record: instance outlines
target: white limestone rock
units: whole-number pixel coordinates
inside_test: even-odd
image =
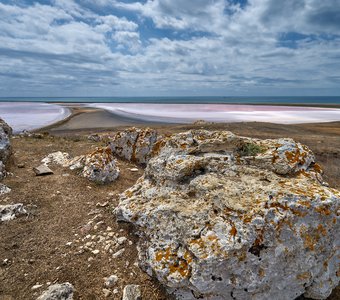
[[[48,166],[50,164],[64,165],[68,165],[69,161],[71,158],[69,154],[65,152],[58,151],[49,154],[43,159],[40,161],[44,164]]]
[[[82,175],[92,181],[99,183],[106,183],[111,182],[117,179],[119,175],[120,171],[118,167],[115,159],[110,148],[106,147],[107,148],[99,148],[92,153],[86,156],[85,161],[85,165],[82,172]]]
[[[4,121],[0,118],[0,180],[2,180],[5,176],[6,175],[5,166],[12,152],[12,150],[10,142],[10,138],[12,134],[12,130],[10,126]]]
[[[1,183],[0,184],[0,196],[8,193],[11,192],[11,189],[5,185]]]
[[[136,224],[142,238],[139,247],[140,263],[149,274],[153,275],[180,299],[250,299],[254,300],[273,299],[291,300],[302,294],[317,299],[326,299],[339,280],[336,274],[339,251],[339,223],[338,216],[340,197],[339,191],[322,185],[321,169],[315,162],[313,154],[307,147],[288,139],[262,140],[240,137],[226,131],[209,132],[201,130],[177,134],[164,141],[158,155],[150,159],[143,177],[132,187],[120,195],[120,203],[115,211],[118,219]]]
[[[58,284],[51,285],[42,295],[37,298],[37,300],[73,300],[74,290],[74,289],[73,285],[67,282],[66,283]]]
[[[45,157],[42,161],[45,165],[52,164],[50,163],[61,165],[62,167],[66,167],[72,170],[79,170],[82,176],[98,183],[107,183],[116,180],[119,175],[120,171],[118,167],[115,159],[109,146],[104,148],[98,148],[94,151],[86,155],[77,156],[73,158],[67,153],[64,153],[60,151],[52,153]]]
[[[109,145],[113,153],[130,161],[136,162],[141,164],[145,164],[149,159],[154,145],[157,141],[158,136],[156,131],[149,128],[140,129],[133,127],[124,131],[118,132],[113,136],[109,138]]]
[[[19,216],[27,214],[27,212],[24,207],[22,203],[17,203],[19,204],[7,205],[0,205],[0,222],[9,221],[14,219]]]

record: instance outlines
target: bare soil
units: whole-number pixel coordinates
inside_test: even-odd
[[[52,134],[42,138],[24,137],[13,137],[12,142],[14,156],[8,172],[13,173],[2,182],[12,189],[11,193],[0,196],[0,204],[23,203],[29,210],[29,216],[0,224],[0,300],[36,299],[47,287],[47,283],[61,282],[71,282],[77,291],[74,299],[105,299],[103,291],[105,277],[115,274],[119,277],[119,281],[111,290],[118,290],[107,299],[121,299],[123,287],[127,284],[137,284],[141,286],[143,299],[170,299],[162,287],[136,266],[137,256],[136,244],[138,239],[132,226],[124,223],[117,223],[112,212],[118,203],[117,195],[134,184],[143,172],[143,167],[118,159],[121,174],[118,180],[108,185],[97,185],[78,175],[76,171],[70,171],[59,166],[51,165],[54,175],[37,177],[31,168],[38,166],[42,158],[55,151],[65,151],[73,156],[87,153],[102,143],[87,140],[87,136],[95,130],[59,130],[55,127]],[[171,133],[183,131],[192,128],[202,128],[211,130],[222,129],[230,130],[239,135],[264,138],[290,137],[309,146],[314,152],[318,160],[325,169],[325,179],[333,187],[340,189],[340,121],[331,123],[294,125],[278,125],[266,123],[247,123],[164,126],[153,126],[163,133]],[[116,259],[112,259],[112,253],[103,249],[97,240],[102,236],[107,239],[110,231],[118,237],[128,237],[126,241],[113,251],[125,248],[124,253]],[[100,252],[96,255],[89,251],[82,251],[87,241],[92,241]],[[340,292],[338,287],[328,299],[331,300],[340,299]],[[122,128],[102,128],[94,131],[115,131]],[[32,290],[33,285],[42,284],[40,288]],[[130,168],[139,168],[139,172],[132,172]],[[24,163],[24,168],[17,167]],[[2,262],[8,258],[7,264]],[[92,221],[91,225],[84,226]]]

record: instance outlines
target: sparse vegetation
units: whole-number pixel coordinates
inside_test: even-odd
[[[255,156],[258,154],[263,152],[264,150],[263,148],[258,145],[257,145],[253,143],[244,143],[239,149],[239,154],[242,156]]]

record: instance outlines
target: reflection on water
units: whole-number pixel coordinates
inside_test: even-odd
[[[31,130],[46,126],[52,124],[61,120],[69,116],[71,112],[69,109],[53,104],[42,103],[12,102],[2,102],[0,105],[0,117],[6,121],[13,129],[15,133],[17,133],[23,130]]]
[[[105,109],[117,115],[139,120],[148,121],[176,123],[190,123],[198,120],[202,120],[216,122],[267,122],[283,124],[312,123],[315,122],[321,122],[340,121],[340,109],[307,107],[287,106],[242,105],[226,104],[146,104],[138,103],[134,104],[106,103],[96,103],[88,105],[90,106]]]

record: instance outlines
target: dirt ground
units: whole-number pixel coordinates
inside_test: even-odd
[[[112,212],[118,202],[117,195],[135,183],[143,172],[142,168],[129,162],[119,160],[121,174],[118,180],[108,185],[97,185],[77,175],[77,172],[52,165],[53,175],[40,177],[34,175],[32,168],[38,166],[42,158],[55,151],[65,151],[73,156],[87,153],[102,143],[87,140],[88,133],[95,133],[90,130],[66,131],[53,129],[53,135],[48,135],[43,138],[23,137],[13,137],[12,142],[14,154],[9,170],[12,174],[2,182],[12,189],[11,193],[0,196],[0,204],[23,203],[29,210],[29,216],[0,224],[0,300],[22,300],[36,299],[50,283],[72,282],[77,291],[74,299],[120,299],[125,284],[137,284],[141,286],[143,299],[147,300],[158,299],[170,299],[160,285],[139,269],[136,264],[137,258],[136,243],[138,239],[130,225],[116,222]],[[190,128],[226,129],[240,135],[263,138],[290,137],[309,146],[314,152],[318,160],[325,169],[325,179],[333,187],[340,188],[340,122],[309,125],[280,125],[256,123],[168,126],[157,126],[158,130],[164,133],[172,133],[186,130]],[[115,286],[111,288],[112,294],[107,298],[103,294],[104,278],[114,274],[120,278]],[[112,236],[128,238],[117,246],[105,247]],[[340,299],[340,291],[336,288],[329,300]],[[125,248],[122,255],[114,259],[111,254]],[[139,168],[139,172],[132,172],[130,168]],[[39,288],[32,290],[34,285],[43,285]],[[108,131],[106,127],[95,131]],[[92,242],[92,248],[85,245]],[[19,168],[20,164],[24,164],[25,168]]]

